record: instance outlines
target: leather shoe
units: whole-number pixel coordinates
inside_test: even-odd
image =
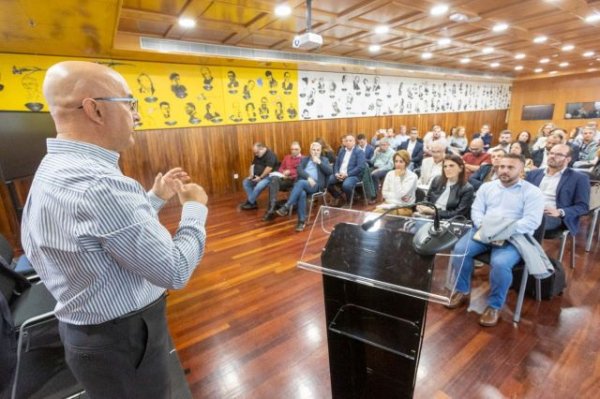
[[[469,294],[456,291],[457,292],[454,292],[450,298],[450,303],[446,305],[445,306],[449,309],[455,309],[469,302]]]
[[[296,232],[302,232],[305,228],[305,222],[301,221],[299,221],[295,229]]]
[[[271,211],[269,211],[265,213],[262,219],[266,222],[274,220],[276,216],[275,212]]]
[[[277,215],[282,216],[282,217],[288,215],[289,211],[289,209],[285,205],[281,207],[276,211]]]
[[[492,327],[498,325],[500,311],[499,309],[495,309],[488,306],[484,311],[481,316],[479,320],[479,324],[486,327]]]
[[[257,207],[259,206],[255,203],[251,204],[253,203],[245,202],[241,207],[242,210],[251,210],[259,208]]]

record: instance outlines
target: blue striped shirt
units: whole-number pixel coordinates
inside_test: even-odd
[[[25,207],[22,222],[22,241],[25,252],[44,283],[58,302],[55,309],[56,316],[63,322],[80,325],[99,324],[144,307],[162,295],[166,288],[181,288],[186,284],[203,254],[206,233],[204,227],[208,210],[205,205],[191,201],[184,204],[179,228],[174,236],[159,222],[157,214],[164,202],[151,192],[147,193],[138,182],[123,175],[118,166],[119,154],[88,143],[58,139],[47,139],[48,152],[37,171]]]

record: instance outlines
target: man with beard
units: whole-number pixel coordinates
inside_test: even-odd
[[[507,154],[500,159],[498,169],[498,179],[482,185],[476,195],[471,212],[474,229],[459,240],[454,249],[453,268],[459,272],[455,291],[451,297],[447,308],[454,309],[469,302],[471,280],[474,264],[474,257],[490,250],[490,293],[487,299],[487,306],[479,320],[482,326],[491,327],[498,323],[500,311],[505,302],[508,290],[512,282],[512,269],[522,258],[516,247],[507,240],[501,242],[483,243],[476,234],[486,220],[502,218],[514,221],[512,234],[533,234],[541,223],[544,211],[544,196],[539,188],[529,182],[519,179],[524,167],[524,160],[521,155]]]
[[[501,149],[496,148],[491,151],[491,163],[486,163],[481,165],[479,169],[468,179],[469,183],[477,190],[482,184],[496,179],[498,178],[498,170],[499,162],[506,153]]]

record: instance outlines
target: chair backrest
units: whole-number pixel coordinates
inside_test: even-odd
[[[24,277],[18,273],[4,266],[0,266],[0,294],[5,298],[7,302],[10,306],[13,302],[19,295],[30,287],[31,287],[31,283]]]
[[[416,202],[420,202],[425,200],[426,196],[426,192],[422,189],[421,188],[417,188],[415,194]]]
[[[5,263],[1,261],[4,260],[8,266],[9,265],[10,265],[12,261],[13,257],[13,249],[12,247],[6,238],[1,234],[0,235],[0,257],[3,259],[0,259],[0,264]]]
[[[590,196],[589,207],[590,211],[591,211],[597,208],[600,208],[600,181],[598,180],[591,180]]]

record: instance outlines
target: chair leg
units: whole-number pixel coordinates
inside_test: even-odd
[[[575,265],[576,243],[576,237],[572,235],[571,236],[572,245],[571,252],[571,268],[574,269],[575,269]]]
[[[368,200],[366,191],[364,187],[363,185],[363,190],[362,188],[364,201],[365,206],[368,206],[369,204],[369,200]]]
[[[354,188],[351,195],[349,202],[349,206],[348,204],[349,209],[352,209],[354,197],[355,196],[356,188]]]
[[[539,303],[541,300],[541,279],[536,279],[536,299]]]
[[[528,273],[526,267],[523,268],[522,278],[520,286],[519,291],[517,302],[513,319],[514,322],[517,323],[520,321],[520,317],[525,293],[528,276]]]
[[[315,200],[316,199],[311,196],[311,198],[309,201],[309,208],[306,220],[306,224],[308,225],[311,217],[313,206],[313,204]]]
[[[560,251],[559,249],[558,259],[561,263],[564,255],[566,244],[566,242],[568,231],[564,231],[561,237]]]
[[[598,217],[600,213],[600,208],[599,208],[595,210],[594,209],[591,223],[588,228],[588,232],[585,250],[586,252],[590,252],[597,222],[598,222]],[[599,232],[599,236],[600,238],[600,234]]]

